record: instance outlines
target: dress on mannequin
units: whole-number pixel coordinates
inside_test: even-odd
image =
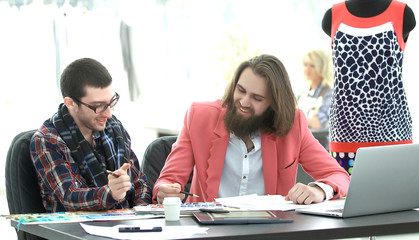
[[[336,4],[326,12],[322,24],[324,31],[331,37],[334,72],[334,87],[331,104],[330,123],[330,139],[329,150],[338,162],[351,174],[357,150],[360,147],[412,143],[412,122],[402,80],[402,67],[405,44],[410,31],[415,27],[415,19],[412,10],[404,3],[393,0],[350,0]]]

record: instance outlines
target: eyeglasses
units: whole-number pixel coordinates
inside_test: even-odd
[[[118,102],[119,98],[120,97],[118,93],[115,93],[115,94],[112,98],[110,102],[111,103],[106,104],[102,104],[97,106],[92,106],[81,101],[75,98],[73,98],[73,100],[79,103],[84,105],[92,110],[97,114],[105,112],[108,108],[108,107],[113,108],[116,104]]]

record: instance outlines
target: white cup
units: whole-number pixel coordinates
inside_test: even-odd
[[[163,202],[165,217],[166,221],[178,221],[180,217],[180,211],[181,201],[179,197],[166,197]]]

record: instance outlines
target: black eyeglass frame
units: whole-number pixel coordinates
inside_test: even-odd
[[[115,94],[112,98],[110,102],[111,103],[106,104],[102,104],[97,106],[92,106],[77,99],[76,98],[72,98],[75,102],[79,103],[87,107],[92,110],[97,114],[99,114],[104,112],[109,108],[107,107],[113,108],[116,104],[118,101],[120,97],[118,93],[115,92]],[[97,112],[97,109],[101,109],[99,108],[103,108],[101,111]]]

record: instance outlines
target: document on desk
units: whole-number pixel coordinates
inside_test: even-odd
[[[287,211],[294,210],[298,208],[306,207],[306,205],[295,204],[291,201],[286,201],[284,196],[280,195],[266,195],[260,196],[256,194],[249,195],[239,196],[234,197],[218,198],[215,199],[215,201],[229,207],[233,207],[238,208],[241,210],[276,210]]]
[[[162,232],[119,232],[119,227],[127,227],[127,225],[118,225],[110,227],[98,226],[91,225],[80,223],[81,227],[90,235],[100,236],[115,239],[123,239],[121,240],[130,239],[134,239],[139,240],[143,239],[147,240],[151,239],[155,240],[160,239],[180,239],[190,237],[197,234],[202,234],[206,235],[209,228],[208,227],[192,226],[162,226]],[[142,225],[141,227],[148,228],[156,227],[151,225],[149,226]]]

